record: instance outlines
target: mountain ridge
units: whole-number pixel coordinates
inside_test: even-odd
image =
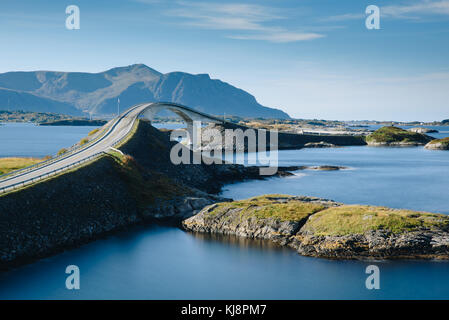
[[[59,112],[63,110],[71,114],[83,112],[98,115],[111,115],[116,113],[118,99],[123,110],[141,102],[164,101],[179,103],[210,114],[220,115],[224,114],[248,117],[275,118],[289,118],[288,114],[278,109],[266,107],[258,103],[254,96],[243,90],[218,79],[211,79],[208,74],[193,74],[177,71],[163,74],[143,64],[135,64],[127,66],[113,68],[99,73],[48,71],[25,71],[9,72],[0,74],[0,109],[7,107],[11,110],[31,108],[35,111],[40,111],[39,106],[46,101],[53,107],[52,112]],[[5,106],[5,90],[15,91],[19,95],[32,95],[42,99],[38,107],[31,105],[19,105],[10,101]]]

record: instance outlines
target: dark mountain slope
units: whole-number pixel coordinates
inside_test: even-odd
[[[0,88],[0,110],[16,111],[20,110],[34,112],[55,112],[69,115],[78,116],[82,115],[82,112],[69,103],[63,102],[41,97],[25,92],[7,89]]]
[[[153,101],[164,101],[180,103],[210,114],[220,115],[224,114],[250,117],[285,118],[289,117],[285,112],[260,105],[252,95],[227,83],[210,78],[207,74],[194,75],[181,72],[175,72],[163,74],[143,64],[137,64],[129,66],[114,68],[104,72],[98,73],[64,72],[41,71],[31,72],[11,72],[0,74],[0,87],[33,94],[37,96],[66,103],[80,110],[100,115],[107,115],[114,114],[117,110],[117,98],[121,99],[121,111],[138,103]],[[65,109],[53,104],[53,112],[65,113]],[[18,105],[14,102],[12,106],[17,110]],[[36,105],[37,111],[45,111],[39,109],[41,105]],[[0,104],[0,109],[4,109],[6,105]]]

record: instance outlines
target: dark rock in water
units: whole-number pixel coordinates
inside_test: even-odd
[[[346,167],[340,166],[336,166],[324,165],[322,166],[310,167],[306,168],[312,170],[329,171],[335,171],[344,169],[348,169]]]
[[[302,255],[338,259],[449,259],[449,217],[445,215],[369,206],[345,205],[325,199],[279,195],[268,195],[244,200],[214,204],[203,209],[196,215],[183,221],[184,229],[195,232],[199,232],[236,235],[244,237],[268,239],[277,243],[292,247]]]
[[[144,209],[143,213],[143,217],[147,218],[164,219],[168,219],[178,221],[189,218],[200,211],[202,209],[207,206],[217,202],[232,201],[231,199],[224,198],[211,195],[204,193],[198,192],[197,196],[189,196],[179,197],[169,200],[160,200]]]
[[[280,170],[278,171],[286,171],[288,172],[302,170],[311,170],[330,171],[335,171],[340,170],[347,169],[347,167],[341,166],[321,165],[323,166],[292,166],[284,167],[280,166],[278,169]]]
[[[409,131],[417,133],[438,133],[438,130],[428,128],[420,127],[414,127],[416,128],[411,128],[407,130]]]
[[[318,142],[313,142],[307,143],[303,146],[306,148],[330,148],[337,147],[336,145],[322,141]]]

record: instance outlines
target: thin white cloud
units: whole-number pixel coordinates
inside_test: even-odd
[[[158,4],[162,2],[162,0],[135,0],[133,1],[145,4]]]
[[[365,17],[365,15],[361,13],[349,13],[347,14],[338,15],[327,17],[320,20],[324,21],[328,21],[335,22],[350,20],[357,20],[364,19]]]
[[[323,37],[325,35],[320,34],[287,29],[278,25],[279,20],[288,19],[282,15],[281,10],[259,5],[236,3],[227,3],[223,4],[203,2],[197,3],[178,2],[178,8],[166,11],[167,15],[175,18],[182,19],[184,23],[190,26],[209,29],[233,31],[232,34],[227,35],[228,38],[244,40],[258,40],[278,43],[282,43],[311,40]]]
[[[449,16],[449,0],[422,0],[418,1],[411,2],[396,5],[380,6],[381,16],[386,18],[418,20],[431,15],[444,16]],[[325,21],[338,21],[355,20],[364,19],[365,15],[362,13],[348,13],[340,15],[332,16],[322,19]]]
[[[261,40],[273,42],[278,43],[285,43],[299,41],[303,41],[316,39],[324,37],[324,35],[315,33],[306,33],[284,32],[275,32],[277,33],[270,34],[268,33],[256,35],[242,35],[228,36],[228,38],[243,40]]]
[[[406,18],[417,19],[425,15],[445,15],[449,16],[449,1],[447,0],[432,1],[426,0],[420,1],[412,4],[402,5],[394,5],[381,7],[381,14],[388,17],[401,18]]]

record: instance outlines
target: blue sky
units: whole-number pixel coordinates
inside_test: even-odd
[[[2,0],[0,4],[0,72],[19,70],[51,70],[99,72],[115,66],[143,63],[161,72],[182,71],[193,73],[205,73],[248,91],[263,105],[280,108],[297,118],[404,120],[440,120],[449,117],[449,0],[368,1],[360,0],[282,0],[226,1],[91,0],[48,1],[36,0]],[[78,5],[81,12],[81,30],[67,30],[65,26],[65,7],[73,4]],[[365,26],[365,7],[376,4],[381,10],[380,30],[368,30]]]

